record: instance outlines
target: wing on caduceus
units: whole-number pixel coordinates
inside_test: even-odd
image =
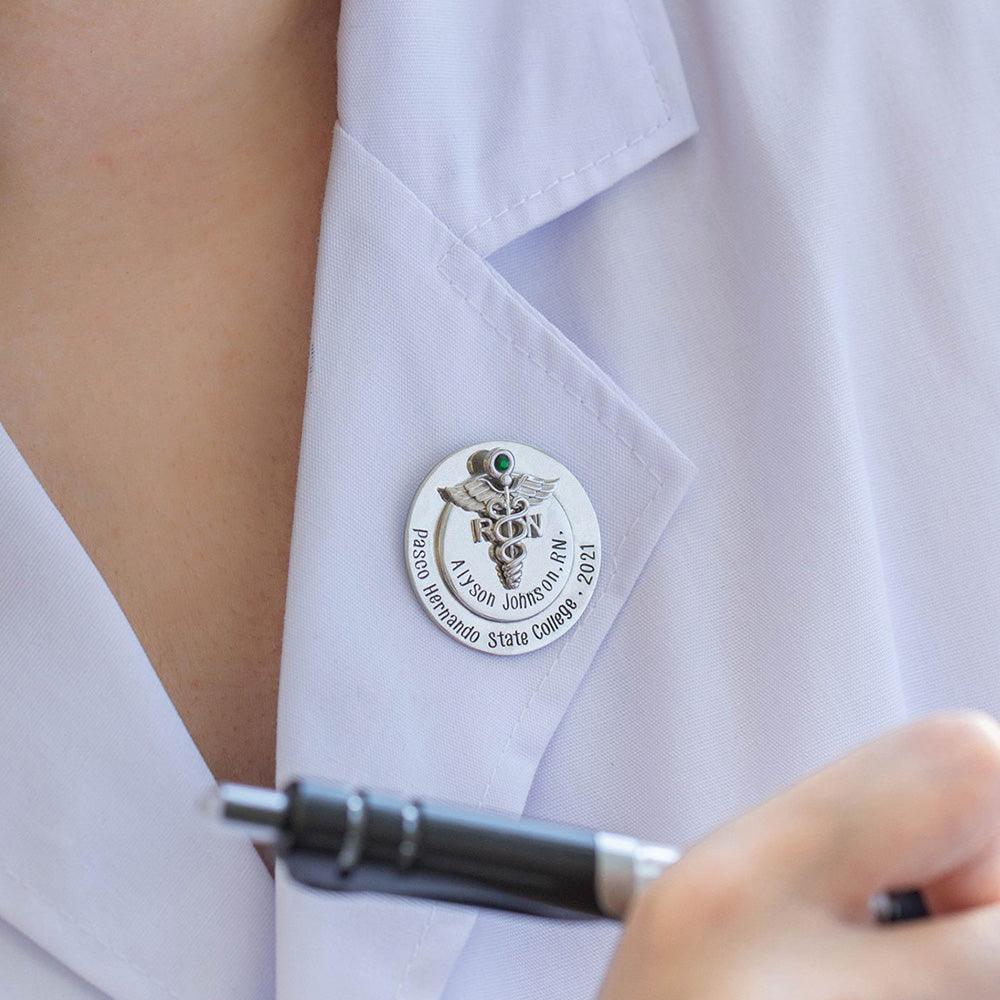
[[[526,499],[528,507],[537,506],[550,496],[558,483],[558,479],[549,480],[526,474],[515,476],[510,490],[511,496]]]
[[[494,486],[486,474],[479,474],[453,486],[439,488],[439,493],[443,499],[452,503],[464,510],[480,514],[486,514],[488,501],[503,496],[503,492]]]

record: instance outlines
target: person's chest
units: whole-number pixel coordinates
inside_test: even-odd
[[[3,368],[0,421],[104,578],[214,776],[270,784],[273,779],[275,714],[285,588],[308,348],[308,304],[283,310],[241,307],[239,316],[208,299],[194,323],[165,308],[138,330],[128,328],[135,293],[124,290],[117,303],[108,299],[103,327],[97,327],[82,300],[78,312],[48,318],[49,337],[21,337],[9,345]]]
[[[207,334],[202,355],[194,358],[166,338],[156,360],[145,357],[140,365],[126,351],[110,356],[91,350],[34,361],[46,367],[46,393],[34,394],[13,364],[4,373],[8,391],[0,417],[39,479],[106,580],[211,771],[219,778],[270,784],[273,780],[275,710],[284,602],[308,336],[280,338],[280,352],[267,349],[268,339],[243,333],[259,350],[237,349]],[[31,356],[18,359],[27,371]]]

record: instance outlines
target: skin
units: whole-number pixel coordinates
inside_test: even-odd
[[[212,773],[218,778],[272,784],[276,698],[288,554],[306,373],[316,242],[334,112],[337,5],[309,0],[162,4],[85,0],[7,0],[0,16],[0,420],[109,585]],[[958,716],[922,724],[870,747],[708,838],[645,894],[633,911],[601,1000],[786,1000],[986,998],[1000,979],[1000,849],[1000,735],[991,720]],[[955,915],[905,928],[875,929],[865,923],[865,899],[878,888],[925,885],[936,910]]]
[[[1000,727],[990,717],[960,714],[929,718],[874,742],[706,838],[643,894],[633,910],[601,995],[601,1000],[919,1000],[995,1000],[1000,982]],[[875,892],[922,887],[934,918],[890,927],[872,924],[867,902]]]
[[[277,685],[289,544],[306,375],[317,234],[335,110],[337,4],[302,0],[163,4],[84,0],[7,0],[0,13],[0,421],[106,580],[215,777],[273,785]]]

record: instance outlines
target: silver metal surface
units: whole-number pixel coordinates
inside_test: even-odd
[[[248,837],[256,843],[274,845],[278,844],[284,837],[289,805],[288,797],[281,791],[229,783],[224,783],[207,794],[201,804],[202,811],[212,819],[227,821],[225,825],[241,836]]]
[[[401,812],[401,819],[402,835],[398,850],[398,862],[400,870],[404,871],[412,867],[419,853],[420,839],[420,825],[421,815],[419,806],[415,801],[405,804]]]
[[[337,858],[337,867],[342,875],[347,875],[354,869],[360,860],[363,849],[368,817],[367,801],[362,793],[356,792],[347,797],[346,805],[346,822],[344,835]]]
[[[675,848],[642,842],[632,837],[598,831],[595,835],[596,862],[595,893],[599,906],[606,916],[617,919],[624,919],[631,905],[645,887],[655,880],[665,869],[680,859],[680,852]]]
[[[470,446],[446,458],[431,473],[416,493],[406,528],[406,559],[411,582],[425,610],[444,631],[472,648],[502,656],[534,651],[563,635],[580,619],[595,590],[601,563],[600,534],[596,514],[580,482],[560,462],[532,447],[511,442],[493,441]]]
[[[514,591],[520,587],[524,559],[527,552],[527,540],[541,520],[535,521],[527,512],[533,507],[544,503],[555,489],[559,479],[547,480],[525,473],[515,473],[516,457],[513,449],[495,448],[488,452],[479,452],[471,458],[469,464],[475,471],[471,477],[455,485],[439,488],[440,497],[465,511],[482,515],[472,522],[474,541],[489,541],[489,556],[496,565],[498,578],[505,589]]]
[[[870,897],[868,907],[870,914],[875,921],[879,923],[890,922],[894,909],[893,902],[890,894],[883,892],[879,892]]]

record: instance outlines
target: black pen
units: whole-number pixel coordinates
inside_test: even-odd
[[[328,891],[384,893],[550,917],[623,919],[640,891],[680,858],[678,849],[644,842],[629,836],[479,810],[302,780],[291,783],[282,791],[223,783],[212,797],[211,812],[228,823],[236,824],[257,843],[271,844],[292,878],[307,886]],[[872,900],[873,916],[881,922],[894,922],[928,915],[919,891],[879,895]]]

